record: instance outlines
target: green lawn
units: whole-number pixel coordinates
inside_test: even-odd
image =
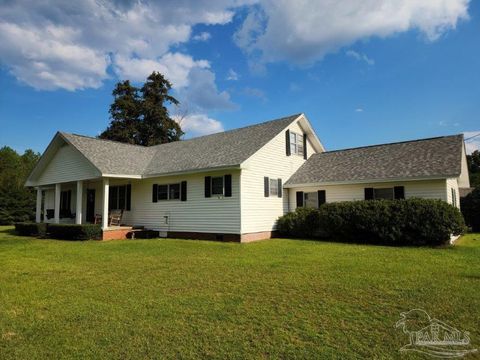
[[[27,238],[14,236],[10,228],[0,226],[0,359],[112,358],[116,359],[211,358],[221,359],[250,358],[415,358],[398,352],[399,348],[408,342],[406,335],[394,327],[400,312],[419,308],[459,329],[469,331],[473,346],[480,349],[480,234],[465,235],[456,246],[442,249],[418,248],[394,248],[293,240],[275,240],[246,244],[175,240],[143,240],[70,242]]]

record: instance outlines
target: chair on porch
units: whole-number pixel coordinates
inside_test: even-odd
[[[120,226],[123,214],[123,210],[117,209],[119,210],[112,210],[109,212],[108,221],[108,226]],[[94,220],[94,224],[102,224],[102,215],[100,214],[95,214]]]
[[[100,214],[95,214],[94,219],[94,224],[100,224],[101,226],[102,222],[102,215]]]
[[[109,226],[120,226],[123,213],[123,210],[111,210],[109,216]]]

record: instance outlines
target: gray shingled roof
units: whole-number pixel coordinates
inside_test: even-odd
[[[463,144],[463,135],[449,136],[363,147],[313,154],[286,183],[286,185],[294,185],[382,179],[383,180],[405,178],[440,177],[444,178],[460,176],[461,168],[461,160]]]
[[[250,126],[219,133],[176,142],[149,147],[143,147],[67,133],[60,133],[104,174],[129,175],[157,175],[180,172],[223,167],[238,166],[252,155],[302,114],[294,115]]]
[[[142,175],[145,169],[152,159],[155,152],[155,147],[144,147],[135,145],[131,145],[113,141],[104,140],[80,135],[64,133],[59,133],[78,150],[94,165],[104,174],[129,175]]]

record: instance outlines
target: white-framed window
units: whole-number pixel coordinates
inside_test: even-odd
[[[180,199],[180,185],[179,183],[176,183],[172,184],[168,184],[158,185],[157,192],[157,199],[160,200],[176,200]]]
[[[394,198],[394,188],[375,188],[374,191],[374,199],[380,199],[393,200]]]
[[[117,186],[109,186],[109,210],[129,210],[131,193],[130,194],[129,187],[131,185],[121,185]]]
[[[279,191],[278,188],[278,179],[269,179],[269,190],[270,196],[278,196]]]
[[[457,201],[456,190],[453,188],[451,188],[452,204],[453,206],[457,207]]]
[[[224,195],[224,177],[222,176],[218,176],[220,177],[212,177],[211,179],[211,183],[212,195]]]
[[[303,135],[294,132],[290,132],[290,148],[291,154],[296,154],[302,156],[303,156],[304,152],[303,145]]]
[[[318,192],[314,191],[316,192],[305,192],[304,195],[304,207],[311,208],[317,208],[318,206]]]

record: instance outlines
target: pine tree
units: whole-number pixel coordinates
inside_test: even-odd
[[[118,83],[113,91],[114,101],[109,110],[111,121],[108,127],[99,137],[103,139],[107,139],[132,144],[150,146],[180,140],[183,133],[179,124],[169,116],[168,110],[166,106],[168,104],[178,105],[179,103],[173,96],[169,95],[172,85],[163,75],[157,72],[153,72],[147,79],[141,89],[131,85],[128,80]]]
[[[138,93],[139,89],[131,85],[129,81],[128,80],[118,83],[113,91],[114,101],[111,105],[109,111],[111,119],[111,123],[108,127],[99,137],[103,139],[107,139],[132,144],[141,144],[139,130],[140,125],[141,103]]]
[[[148,78],[141,90],[142,94],[142,113],[143,117],[141,125],[141,141],[142,145],[148,146],[180,140],[181,136],[184,134],[178,123],[169,116],[168,110],[164,104],[169,103],[177,106],[179,103],[173,96],[169,95],[172,85],[163,75],[158,72],[153,72]]]

